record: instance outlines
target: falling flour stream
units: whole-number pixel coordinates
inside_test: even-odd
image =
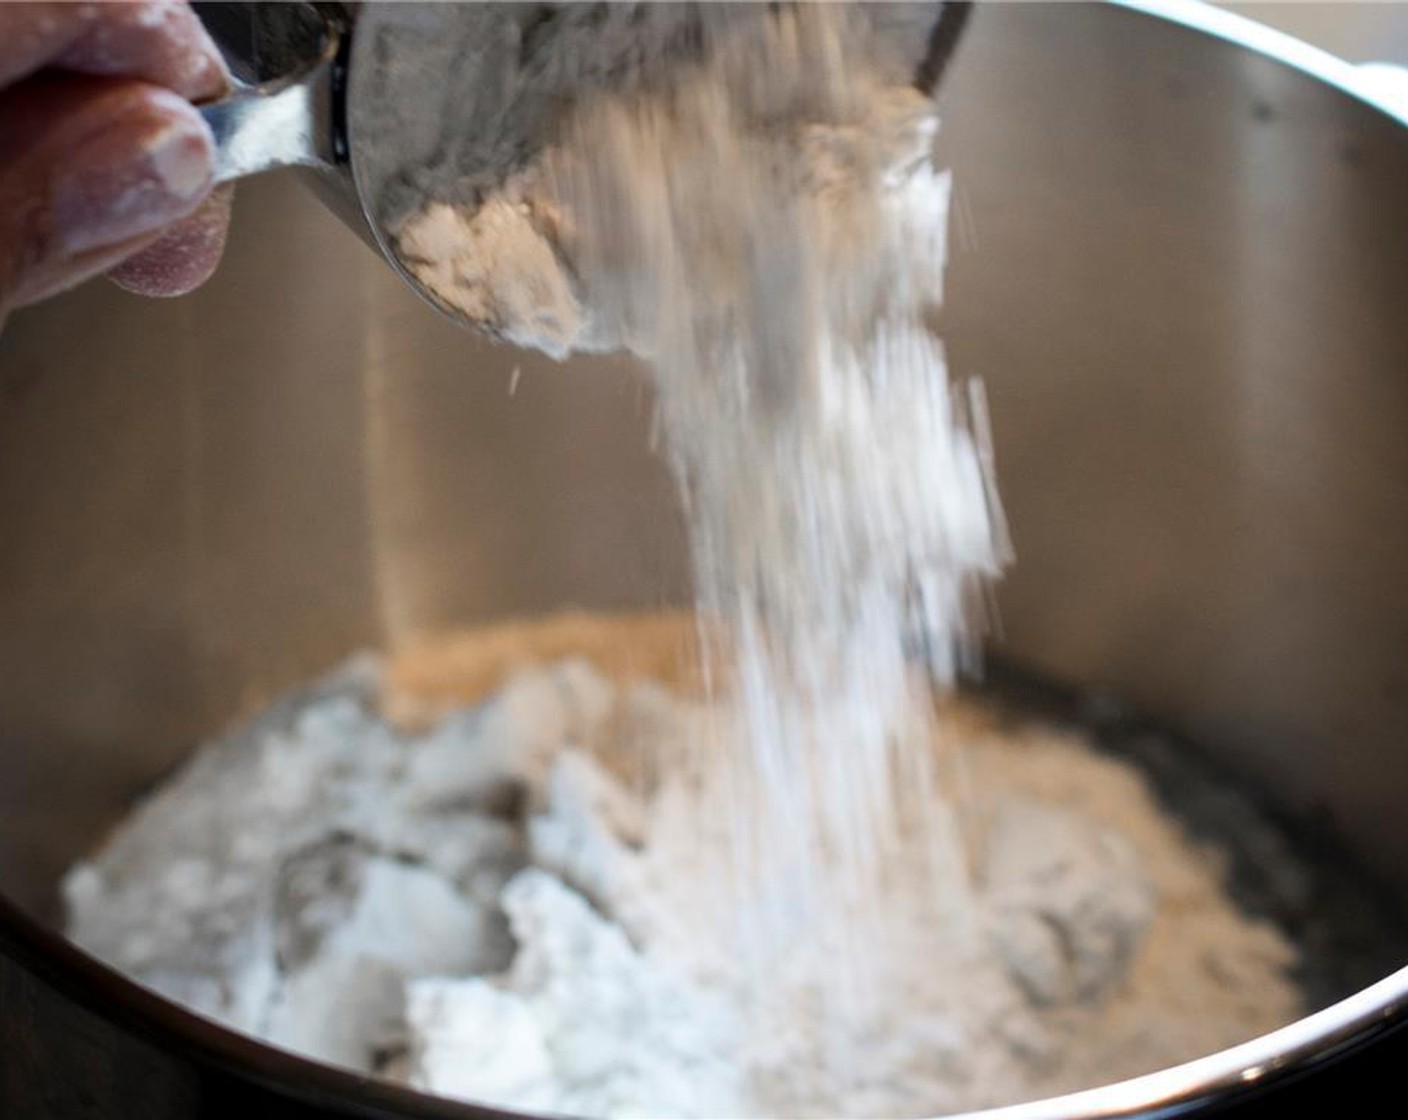
[[[674,64],[663,82],[581,98],[544,150],[489,192],[462,203],[427,196],[396,225],[399,250],[421,281],[460,312],[517,342],[556,352],[623,346],[645,360],[657,389],[660,432],[685,507],[699,613],[727,635],[728,650],[707,651],[736,702],[738,730],[701,746],[710,778],[699,812],[730,819],[732,880],[742,889],[753,948],[783,950],[800,930],[841,921],[856,935],[876,876],[914,828],[922,828],[937,785],[927,721],[929,687],[950,685],[971,632],[977,589],[1000,571],[1006,551],[972,418],[982,405],[976,389],[955,392],[925,317],[941,297],[950,180],[932,159],[938,122],[932,102],[885,66],[870,23],[845,5],[806,5],[778,10],[686,9],[702,42],[702,62]],[[672,19],[660,16],[660,52],[678,31]]]

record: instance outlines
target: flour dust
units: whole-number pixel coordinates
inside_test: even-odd
[[[695,813],[730,821],[730,869],[748,947],[766,958],[789,947],[800,930],[844,922],[843,941],[874,906],[883,869],[913,830],[927,828],[936,791],[927,690],[950,685],[974,634],[976,590],[1001,571],[1007,548],[972,421],[978,388],[951,388],[941,345],[924,321],[941,297],[950,178],[934,165],[935,107],[890,60],[870,18],[844,4],[740,9],[691,8],[701,57],[638,89],[589,92],[553,130],[553,141],[502,185],[466,204],[431,197],[399,224],[399,248],[417,275],[455,309],[515,340],[554,352],[623,346],[645,359],[657,388],[660,427],[685,510],[699,613],[726,642],[712,653],[722,692],[734,698],[737,726],[700,745],[707,782]]]

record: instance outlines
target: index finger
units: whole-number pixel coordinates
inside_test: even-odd
[[[189,6],[177,0],[137,0],[133,2],[0,2],[0,89],[48,67],[101,76],[128,77],[163,86],[193,102],[218,97],[227,89],[228,75],[218,50]]]

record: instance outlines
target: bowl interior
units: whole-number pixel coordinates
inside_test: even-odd
[[[981,7],[945,88],[944,152],[957,181],[949,288],[941,320],[954,374],[987,382],[1002,491],[1019,561],[1001,590],[1000,656],[1052,680],[1116,693],[1190,737],[1288,813],[1316,819],[1401,896],[1408,896],[1408,581],[1408,316],[1408,137],[1398,123],[1318,80],[1233,43],[1116,7],[1035,4]],[[211,286],[187,300],[150,304],[97,284],[14,317],[0,345],[0,890],[32,914],[54,922],[56,877],[198,741],[360,648],[392,645],[417,633],[569,605],[608,608],[678,603],[687,593],[681,527],[668,475],[651,448],[649,386],[625,360],[550,361],[471,338],[434,316],[290,178],[242,186],[228,260]]]

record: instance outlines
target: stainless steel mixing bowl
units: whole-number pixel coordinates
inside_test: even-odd
[[[551,362],[486,344],[438,319],[294,181],[264,181],[242,193],[227,262],[206,291],[172,303],[146,303],[99,284],[16,316],[0,339],[0,1116],[8,1118],[256,1116],[465,1117],[469,1111],[290,1058],[196,1020],[107,972],[51,934],[56,876],[197,740],[354,650],[426,630],[563,605],[654,605],[684,592],[680,531],[666,475],[647,447],[649,405],[643,381],[621,361]],[[1208,745],[1292,812],[1320,817],[1408,899],[1408,115],[1360,96],[1352,68],[1213,12],[1185,6],[980,5],[948,81],[944,143],[958,181],[954,262],[943,322],[955,371],[988,381],[1001,480],[1020,561],[1002,590],[1002,656],[1051,678],[1112,690]],[[1234,1103],[1306,1071],[1297,1101],[1405,1021],[1408,972],[1401,972],[1283,1031],[1151,1077],[1013,1111],[1017,1117],[1161,1116]]]

